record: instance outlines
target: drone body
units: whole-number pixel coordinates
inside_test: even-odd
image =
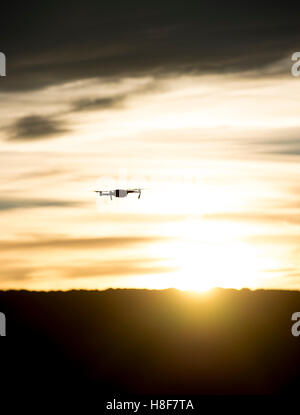
[[[142,197],[141,196],[141,190],[143,190],[139,188],[137,189],[119,189],[107,191],[103,191],[99,190],[93,191],[100,194],[98,195],[101,196],[110,196],[111,201],[112,199],[113,195],[115,197],[121,198],[126,197],[130,193],[135,193],[139,194],[138,198]]]

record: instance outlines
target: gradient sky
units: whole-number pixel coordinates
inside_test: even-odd
[[[215,286],[232,287],[300,289],[300,82],[300,78],[291,76],[292,54],[300,49],[300,27],[298,9],[285,5],[271,7],[253,2],[243,2],[242,6],[209,2],[181,3],[140,3],[64,2],[46,1],[41,4],[29,1],[15,9],[7,3],[4,7],[0,49],[7,56],[7,77],[0,79],[1,108],[0,245],[0,288],[57,289],[122,287],[175,288],[204,290]],[[97,199],[92,189],[146,187],[139,201],[134,194],[125,199]]]

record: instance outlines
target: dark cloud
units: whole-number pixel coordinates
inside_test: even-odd
[[[31,141],[38,140],[54,136],[58,136],[67,132],[68,131],[61,120],[58,120],[54,118],[38,115],[29,115],[19,119],[12,125],[8,128],[9,134],[8,141]]]
[[[59,200],[45,199],[34,199],[12,198],[0,198],[0,211],[9,211],[19,209],[43,208],[56,207],[74,207],[82,205],[80,202],[72,201]]]
[[[163,82],[152,82],[152,81],[126,92],[112,96],[93,97],[95,98],[88,97],[80,99],[74,102],[71,108],[71,111],[91,111],[98,110],[117,109],[121,109],[125,107],[126,101],[135,96],[148,93],[153,92],[164,89],[165,87]]]
[[[6,129],[8,133],[8,141],[34,141],[61,135],[70,131],[70,130],[63,121],[52,116],[30,115],[18,119]],[[125,93],[112,96],[94,97],[87,97],[74,101],[69,111],[68,109],[65,113],[83,111],[95,111],[113,109],[111,108],[118,109],[124,108],[126,100],[133,96],[157,90],[157,86],[155,82],[150,82],[145,85],[134,89]]]
[[[160,2],[157,6],[152,2],[101,2],[95,0],[63,2],[45,0],[42,7],[39,2],[29,1],[16,7],[13,3],[5,2],[1,11],[1,47],[7,56],[7,77],[1,79],[1,90],[30,90],[69,81],[90,78],[120,77],[146,75],[161,76],[181,73],[224,73],[232,71],[262,70],[264,66],[290,55],[299,48],[300,36],[298,17],[300,7],[299,3],[272,3],[272,7],[267,3],[251,1],[243,2],[218,2],[217,7],[215,3],[207,0],[184,3],[173,1]]]
[[[73,105],[72,110],[75,111],[87,111],[102,110],[116,108],[123,108],[124,106],[124,102],[126,98],[125,94],[121,95],[118,95],[110,97],[94,98],[86,98],[76,101]]]
[[[269,141],[267,140],[260,142],[261,146],[257,146],[258,143],[253,142],[252,145],[256,145],[258,152],[271,155],[279,155],[296,156],[300,155],[300,131],[298,131],[298,136],[295,138],[290,138],[286,135],[283,135],[281,139],[277,140]]]
[[[275,129],[273,128],[256,130],[252,137],[239,133],[238,140],[235,137],[230,143],[231,147],[234,145],[240,149],[244,150],[245,154],[274,155],[300,155],[300,129],[297,127],[279,127]],[[212,138],[217,142],[217,136]]]
[[[273,151],[269,151],[268,154],[277,155],[295,156],[299,156],[300,154],[300,141],[298,145],[299,146],[296,146],[288,148],[279,149],[275,150],[275,148]]]

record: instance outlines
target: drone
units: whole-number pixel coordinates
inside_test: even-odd
[[[138,199],[140,199],[142,189],[140,188],[136,188],[138,189],[119,189],[106,191],[98,190],[93,191],[100,194],[98,195],[101,196],[110,196],[111,201],[112,199],[113,196],[118,198],[127,197],[128,194],[131,193],[135,193],[139,194]]]

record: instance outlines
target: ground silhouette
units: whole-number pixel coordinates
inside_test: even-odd
[[[7,336],[0,339],[2,361],[1,365],[2,379],[8,387],[16,389],[47,390],[61,390],[87,388],[103,393],[138,394],[267,394],[294,393],[300,389],[300,337],[293,337],[291,331],[293,313],[300,310],[300,292],[267,290],[231,290],[217,289],[205,294],[184,293],[176,290],[110,290],[102,291],[35,292],[23,291],[0,291],[0,311],[5,312],[7,323]]]

